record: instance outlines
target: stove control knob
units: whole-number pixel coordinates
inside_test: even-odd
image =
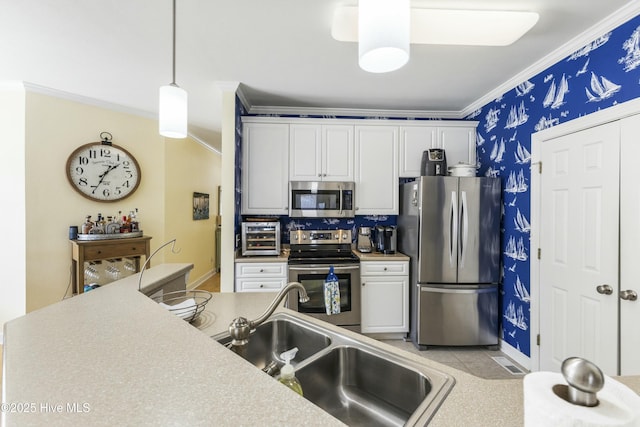
[[[303,234],[302,237],[303,240],[306,240],[307,236]]]
[[[347,234],[345,233],[343,233],[342,238],[344,240],[348,239],[347,238]]]

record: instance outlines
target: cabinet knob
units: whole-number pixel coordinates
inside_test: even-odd
[[[265,271],[261,268],[259,272],[262,273]]]
[[[261,283],[259,287],[262,288],[265,286],[262,284]]]
[[[386,267],[384,267],[383,270],[386,271],[389,269]]]
[[[362,284],[363,288],[364,287],[366,283],[364,281]]]

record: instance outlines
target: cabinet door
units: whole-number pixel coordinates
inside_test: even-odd
[[[295,181],[316,181],[321,179],[323,174],[322,165],[322,153],[321,126],[310,124],[292,124],[290,127],[290,157],[289,172],[290,180]]]
[[[398,215],[398,194],[399,190],[398,171],[398,126],[371,126],[355,126],[355,133],[356,165],[355,169],[356,177],[356,215]]]
[[[399,177],[417,177],[421,175],[421,167],[422,155],[424,151],[430,148],[436,148],[437,144],[437,127],[433,126],[412,126],[402,127],[400,127]]]
[[[354,127],[351,125],[324,125],[322,128],[322,156],[323,180],[334,181],[354,181]]]
[[[475,138],[476,134],[475,127],[438,127],[438,147],[444,149],[448,166],[454,165],[461,162],[476,165],[476,143]]]
[[[272,124],[254,123],[244,124],[243,136],[242,193],[242,214],[271,214],[284,215],[288,213],[289,129],[289,125],[277,123]]]
[[[361,292],[362,304],[361,329],[363,333],[386,333],[409,332],[408,302],[409,298],[408,281],[408,276],[361,276],[362,287]]]

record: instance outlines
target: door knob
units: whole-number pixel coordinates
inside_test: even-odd
[[[619,296],[621,299],[631,301],[636,301],[638,297],[637,293],[635,291],[631,290],[623,290],[625,291],[620,291]]]
[[[613,289],[610,285],[606,284],[602,285],[600,285],[596,287],[596,289],[599,294],[610,295],[613,293]]]

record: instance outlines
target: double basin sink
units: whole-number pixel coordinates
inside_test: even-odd
[[[292,363],[306,399],[350,426],[396,426],[426,425],[433,416],[455,383],[454,378],[442,372],[421,365],[395,354],[285,313],[278,313],[254,330],[241,356],[258,368],[264,369],[274,362],[280,367],[285,365],[279,354],[295,347],[299,349]],[[222,344],[229,346],[231,339],[227,334],[212,337]]]

